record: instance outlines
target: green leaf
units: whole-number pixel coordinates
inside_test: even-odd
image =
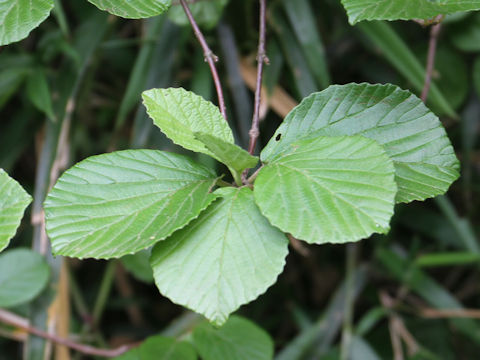
[[[229,0],[210,0],[208,1],[201,1],[189,4],[189,6],[194,18],[198,24],[207,28],[212,28],[217,24],[221,17],[224,8],[228,1]],[[189,25],[189,21],[185,14],[182,6],[174,6],[169,10],[168,15],[173,22],[179,25]]]
[[[135,348],[129,351],[125,354],[116,358],[118,360],[196,360],[197,356],[195,350],[192,345],[186,342],[176,340],[175,338],[160,336],[154,336],[148,338],[141,344],[139,348]]]
[[[446,192],[450,185],[459,175],[459,163],[444,129],[437,117],[414,95],[393,85],[348,84],[332,86],[325,90],[305,98],[302,103],[289,113],[261,154],[262,161],[269,162],[280,156],[282,152],[291,148],[290,144],[304,138],[311,138],[319,136],[361,135],[375,140],[382,145],[395,166],[395,180],[398,186],[396,202],[409,202],[415,200],[423,200]]]
[[[236,145],[225,141],[209,134],[195,132],[194,134],[196,139],[202,142],[208,150],[214,154],[214,157],[226,165],[235,177],[241,175],[242,171],[248,168],[252,168],[256,166],[259,160],[258,157],[250,155],[248,152]]]
[[[121,17],[135,19],[152,17],[163,13],[171,6],[171,0],[87,0],[96,6],[100,9]]]
[[[12,237],[14,236],[22,218],[26,207],[31,203],[32,199],[16,181],[9,177],[7,173],[2,169],[0,169],[0,251],[4,250],[8,245]]]
[[[274,346],[273,342],[269,334],[252,322],[244,318],[237,316],[233,316],[220,328],[216,328],[207,323],[203,323],[196,327],[193,332],[193,338],[194,344],[203,360],[223,360],[227,359],[244,360],[269,360],[273,358]]]
[[[42,70],[37,69],[33,71],[27,79],[27,85],[26,83],[27,91],[27,95],[31,102],[51,120],[55,120],[55,117],[52,104],[52,100],[49,87],[47,78],[45,74]]]
[[[220,197],[186,228],[176,232],[167,240],[157,244],[153,250],[151,261],[156,284],[162,294],[174,302],[185,306],[204,315],[208,319],[218,325],[225,323],[229,314],[242,305],[255,299],[276,281],[278,274],[282,272],[288,250],[288,241],[283,233],[272,226],[261,214],[254,202],[252,190],[245,188],[223,188],[215,191]]]
[[[28,249],[22,249],[18,249],[10,250],[0,255],[0,307],[13,307],[27,302],[35,298],[46,286],[49,276],[49,268],[43,257],[39,254]]]
[[[341,243],[363,239],[374,233],[386,233],[389,229],[389,222],[393,212],[396,189],[393,164],[379,144],[372,140],[359,136],[321,137],[303,140],[293,144],[260,171],[255,183],[255,199],[261,211],[273,225],[297,238],[312,243]]]
[[[0,69],[0,110],[4,106],[17,91],[22,84],[29,73],[30,69],[23,67],[10,67],[6,69]]]
[[[463,21],[455,23],[448,27],[448,34],[451,41],[457,48],[463,51],[468,52],[476,53],[480,51],[480,13],[475,13]]]
[[[155,125],[175,143],[187,149],[197,152],[205,153],[221,161],[218,157],[205,147],[205,144],[195,138],[194,132],[199,132],[213,135],[221,140],[234,144],[233,135],[231,130],[217,107],[210,102],[197,95],[182,88],[171,88],[167,89],[153,89],[145,91],[142,95],[144,104],[150,117],[152,118]]]
[[[151,255],[151,249],[147,249],[138,252],[132,255],[128,255],[124,256],[120,259],[124,267],[137,279],[146,283],[153,283],[153,273],[150,264],[149,260]]]
[[[54,0],[5,0],[0,2],[0,46],[21,40],[27,37],[29,33],[47,18],[54,5]]]
[[[444,15],[462,11],[480,10],[480,0],[420,0],[341,0],[341,1],[347,12],[351,24],[364,20],[397,20],[428,19],[442,14]]]
[[[216,176],[211,170],[196,163],[184,156],[153,150],[129,150],[94,156],[84,160],[65,172],[49,194],[44,204],[47,222],[46,227],[55,254],[75,257],[112,258],[134,253],[151,246],[186,225],[213,201],[215,195],[208,193],[216,181]]]

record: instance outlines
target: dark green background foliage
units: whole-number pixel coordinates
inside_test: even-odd
[[[406,359],[476,359],[480,350],[480,323],[471,312],[464,317],[446,317],[438,309],[480,308],[480,249],[477,238],[479,218],[479,158],[477,141],[480,117],[480,19],[478,13],[448,15],[442,25],[432,87],[427,105],[441,118],[461,163],[461,179],[453,184],[447,195],[422,202],[396,205],[389,234],[375,235],[357,244],[355,248],[332,244],[291,246],[284,272],[266,293],[236,312],[260,325],[272,337],[278,359],[335,359],[339,358],[345,299],[354,300],[352,351],[351,359],[393,359],[392,338],[400,337]],[[151,88],[183,87],[216,103],[216,94],[203,54],[174,0],[174,12],[145,20],[128,20],[108,15],[86,1],[56,1],[52,15],[25,40],[0,48],[0,165],[35,198],[9,248],[30,247],[32,238],[39,239],[40,224],[30,225],[29,216],[40,208],[50,181],[50,170],[57,147],[62,155],[53,166],[62,170],[89,156],[124,149],[160,149],[188,155],[219,174],[227,170],[206,155],[191,153],[169,141],[153,124],[141,103],[141,92]],[[391,83],[419,94],[423,85],[429,30],[413,22],[361,22],[352,27],[339,0],[270,0],[268,12],[268,54],[271,65],[265,68],[265,83],[269,96],[278,97],[274,91],[278,86],[298,102],[303,98],[330,85],[354,82]],[[71,301],[71,333],[81,334],[80,340],[100,347],[136,342],[157,334],[168,336],[157,343],[152,340],[124,359],[137,359],[152,349],[170,349],[186,359],[195,358],[195,352],[209,360],[211,346],[223,335],[234,339],[237,346],[251,334],[245,319],[234,316],[220,334],[198,317],[160,296],[153,283],[148,250],[114,261],[68,260]],[[258,42],[258,9],[256,0],[231,0],[220,15],[224,1],[216,1],[204,11],[195,9],[213,51],[221,58],[218,65],[225,92],[229,121],[237,144],[247,148],[253,97],[242,76],[239,60],[252,65]],[[59,259],[48,258],[51,270],[49,291],[31,305],[19,305],[12,310],[26,317],[41,314],[56,288]],[[266,145],[286,114],[271,106],[261,124],[260,150]],[[0,360],[21,358],[21,346],[16,342],[0,336]],[[265,342],[249,352],[270,357],[271,342],[263,332],[253,328]],[[346,251],[352,251],[355,260],[352,279],[346,276]],[[195,325],[191,344],[174,342],[171,337],[184,338]],[[60,136],[61,124],[71,122],[67,137]],[[243,325],[244,337],[234,327]],[[217,346],[223,352],[225,343]]]

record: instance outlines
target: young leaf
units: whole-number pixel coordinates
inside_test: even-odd
[[[196,139],[197,139],[203,143],[207,149],[211,151],[214,157],[226,165],[232,173],[235,179],[240,178],[242,171],[248,168],[252,168],[256,166],[259,160],[258,157],[252,156],[246,151],[234,144],[225,141],[209,134],[199,133],[194,133]]]
[[[45,200],[46,227],[55,254],[75,257],[112,258],[134,253],[151,246],[187,224],[212,202],[216,195],[208,193],[216,181],[216,176],[211,170],[194,162],[185,156],[153,150],[129,150],[91,157],[79,163],[64,173]]]
[[[212,0],[208,1],[201,1],[194,3],[189,4],[189,7],[192,13],[194,18],[198,24],[207,28],[211,28],[215,26],[218,22],[222,14],[224,8],[228,1],[229,0]],[[182,7],[180,6],[175,6],[170,9],[168,13],[168,17],[175,23],[181,25],[189,25],[189,22]]]
[[[121,17],[135,19],[152,17],[163,13],[171,6],[171,0],[87,0],[96,6],[100,9]]]
[[[273,358],[274,346],[273,342],[269,334],[252,322],[244,318],[237,316],[233,316],[220,328],[216,328],[207,323],[203,323],[196,327],[193,332],[193,338],[194,344],[203,360],[223,360],[227,359],[244,360],[269,360]]]
[[[14,236],[22,218],[26,208],[30,203],[32,199],[18,183],[7,175],[7,173],[2,169],[0,169],[0,252],[8,246],[10,239]]]
[[[261,154],[262,161],[269,162],[291,148],[290,144],[304,138],[311,138],[319,136],[361,135],[374,140],[381,144],[395,165],[395,180],[398,186],[396,202],[409,202],[415,200],[422,200],[444,193],[459,176],[459,163],[444,129],[437,117],[414,95],[393,85],[348,84],[332,86],[325,90],[305,98],[299,106],[292,110],[278,129]]]
[[[47,18],[54,5],[54,0],[5,0],[0,2],[0,46],[21,40],[27,37],[29,33]]]
[[[143,342],[140,346],[129,351],[123,355],[115,358],[117,360],[196,360],[197,356],[195,350],[191,344],[187,342],[176,340],[178,339],[162,336],[152,336]]]
[[[215,191],[221,198],[216,201],[186,228],[176,232],[167,240],[157,244],[153,250],[151,260],[155,281],[161,293],[174,302],[185,306],[204,315],[208,319],[218,325],[224,324],[229,315],[240,306],[256,298],[275,282],[278,275],[282,271],[288,251],[288,242],[284,234],[272,226],[261,214],[254,202],[252,190],[245,188],[223,188]]]
[[[13,307],[27,302],[35,298],[46,286],[49,276],[49,266],[41,255],[28,249],[14,249],[6,252],[0,255],[0,307]]]
[[[445,0],[441,1],[423,0],[340,0],[348,13],[349,21],[352,25],[363,20],[400,20],[423,19],[433,18],[438,15],[444,14],[445,15],[463,11],[480,10],[480,0]]]
[[[194,132],[211,134],[223,141],[234,144],[232,132],[219,110],[215,105],[199,96],[182,88],[170,88],[168,89],[152,89],[142,93],[143,101],[149,115],[153,120],[154,124],[160,128],[173,142],[187,149],[197,152],[205,153],[221,161],[209,150],[205,146],[202,142],[195,138]]]
[[[260,171],[255,183],[255,199],[262,213],[278,228],[310,243],[341,243],[363,239],[374,233],[386,233],[389,229],[389,222],[393,212],[396,189],[393,164],[379,144],[372,140],[358,136],[320,137],[303,140],[293,144]]]

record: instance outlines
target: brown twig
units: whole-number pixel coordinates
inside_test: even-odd
[[[435,319],[440,318],[467,318],[480,319],[480,309],[440,309],[424,308],[420,310],[419,316],[426,318],[431,318]]]
[[[287,238],[289,239],[290,244],[295,251],[301,255],[305,257],[311,256],[310,255],[310,251],[306,245],[302,242],[294,237],[290,234],[287,234]]]
[[[406,327],[401,317],[394,312],[393,309],[397,304],[397,300],[390,297],[386,291],[380,291],[379,295],[380,301],[385,308],[389,310],[389,326],[390,334],[394,356],[394,360],[404,360],[403,348],[400,340],[403,340],[407,346],[408,353],[411,357],[418,352],[420,348],[415,339]]]
[[[250,138],[249,149],[248,148],[249,153],[253,155],[259,135],[259,123],[260,115],[261,95],[263,71],[264,64],[268,64],[268,58],[266,55],[265,45],[266,41],[266,0],[260,0],[260,15],[259,19],[260,27],[260,32],[257,59],[258,64],[254,106],[254,111],[252,121],[252,126],[249,133]]]
[[[440,32],[441,26],[441,22],[443,19],[443,14],[435,18],[436,23],[432,27],[430,32],[430,36],[428,52],[427,60],[426,73],[425,77],[424,86],[421,95],[421,99],[425,104],[427,99],[431,84],[432,76],[434,68],[436,52],[438,37]]]
[[[206,41],[204,36],[201,31],[192,14],[186,0],[180,0],[180,4],[181,4],[192,27],[195,35],[199,42],[203,50],[204,54],[205,60],[208,64],[211,72],[217,93],[220,111],[226,121],[227,119],[225,101],[221,84],[217,70],[215,64],[218,60],[218,58],[212,51],[209,47]]]
[[[30,326],[27,320],[7,311],[3,309],[0,309],[0,321],[4,323],[21,329],[29,333],[53,342],[57,344],[65,346],[87,355],[107,357],[107,358],[111,358],[119,356],[123,354],[132,347],[125,345],[115,349],[100,349],[86,345],[77,343],[65,338],[58,337],[57,335],[48,333]]]
[[[262,85],[262,100],[260,109],[262,110],[262,103],[265,104],[266,110],[263,115],[266,115],[266,111],[270,108],[281,118],[285,118],[290,111],[299,104],[281,87],[276,85],[271,94],[269,94],[266,87]],[[242,77],[246,85],[254,92],[256,88],[256,71],[255,67],[251,66],[248,58],[243,58],[240,63],[240,69]],[[260,113],[260,119],[262,119],[262,111]]]

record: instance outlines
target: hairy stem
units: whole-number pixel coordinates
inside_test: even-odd
[[[255,92],[254,109],[251,128],[249,132],[250,140],[248,150],[250,154],[254,153],[259,134],[260,105],[261,103],[261,91],[263,71],[264,64],[268,64],[268,60],[265,49],[266,37],[266,0],[260,0],[260,16],[259,20],[260,26],[260,32],[257,59],[258,64],[257,69],[256,88]]]
[[[203,50],[205,61],[208,63],[216,89],[220,111],[226,121],[227,119],[225,101],[221,84],[217,70],[215,64],[218,60],[218,57],[212,52],[207,43],[204,36],[201,31],[192,14],[190,10],[186,0],[180,0],[180,4],[181,4],[192,27],[195,35],[199,42]]]
[[[50,333],[37,329],[28,325],[28,321],[27,320],[7,311],[3,309],[0,309],[0,321],[4,323],[23,330],[29,333],[45,339],[60,345],[62,345],[87,355],[107,357],[110,358],[116,357],[121,355],[130,349],[130,346],[125,345],[115,349],[99,349],[86,345],[77,343]]]
[[[438,37],[440,32],[441,26],[441,20],[443,19],[443,15],[436,18],[438,22],[433,25],[430,32],[430,36],[428,52],[427,60],[426,73],[425,77],[424,86],[421,95],[421,99],[425,104],[427,99],[431,84],[432,76],[434,68],[436,52]]]

